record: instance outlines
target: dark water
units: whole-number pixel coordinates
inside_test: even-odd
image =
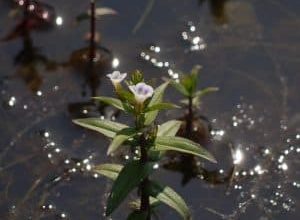
[[[114,56],[120,63],[116,68],[122,71],[131,71],[138,68],[144,71],[148,79],[158,84],[161,78],[169,75],[175,78],[180,71],[189,71],[195,63],[202,65],[201,86],[219,86],[220,92],[204,98],[201,113],[212,121],[212,141],[207,146],[220,162],[216,165],[193,161],[193,173],[181,173],[180,162],[169,166],[174,172],[161,168],[155,177],[170,185],[185,198],[191,209],[195,219],[247,219],[251,220],[286,219],[292,220],[299,219],[300,177],[299,171],[300,135],[299,93],[300,43],[300,2],[293,0],[245,0],[189,0],[179,1],[171,0],[127,1],[107,0],[100,3],[116,10],[119,15],[103,17],[97,24],[97,29],[101,34],[102,57],[110,64]],[[112,117],[112,109],[91,104],[89,97],[93,95],[112,95],[111,86],[104,74],[112,70],[100,64],[95,74],[89,75],[75,57],[70,58],[72,53],[89,45],[82,38],[89,29],[87,21],[74,25],[75,17],[88,7],[88,1],[74,0],[70,1],[44,0],[55,8],[57,16],[61,16],[64,22],[46,30],[32,31],[13,40],[0,43],[0,120],[0,219],[103,219],[104,206],[111,183],[104,178],[95,176],[88,172],[90,166],[112,160],[105,157],[108,140],[102,136],[73,125],[70,120],[78,117],[99,116]],[[20,19],[9,17],[12,6],[9,1],[0,0],[0,35],[4,36],[14,29]],[[173,211],[163,206],[158,211],[159,219],[179,219]],[[111,219],[124,219],[128,212],[125,202]],[[179,111],[161,115],[160,120],[175,118],[184,113]],[[169,89],[166,99],[175,101],[180,97]],[[139,23],[141,17],[148,4],[148,15]],[[188,179],[186,186],[181,185],[183,175]],[[152,46],[161,48],[159,53],[150,50]],[[120,115],[117,120],[126,121],[126,117]],[[121,159],[114,158],[115,163]]]

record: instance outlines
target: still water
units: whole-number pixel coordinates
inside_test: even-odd
[[[169,0],[128,1],[112,0],[97,1],[97,5],[114,9],[118,14],[103,16],[97,23],[96,30],[100,33],[99,46],[100,59],[92,75],[86,71],[84,58],[88,45],[84,38],[89,29],[89,21],[76,22],[76,17],[90,6],[87,0],[44,0],[50,21],[41,27],[33,25],[24,33],[17,32],[23,18],[14,9],[13,1],[0,0],[0,9],[0,74],[0,219],[70,219],[74,220],[93,219],[124,219],[129,210],[125,202],[111,218],[103,217],[105,202],[112,182],[89,172],[92,166],[99,163],[124,160],[125,154],[112,159],[105,158],[108,140],[102,136],[71,124],[71,119],[92,116],[113,118],[123,121],[129,120],[123,115],[119,115],[109,107],[96,105],[90,101],[90,96],[113,94],[110,83],[104,75],[114,69],[130,72],[135,69],[143,70],[147,78],[157,85],[166,77],[177,78],[181,72],[187,72],[196,64],[203,66],[200,87],[215,86],[221,88],[218,93],[205,97],[200,114],[209,119],[212,127],[211,136],[205,145],[217,158],[219,164],[213,165],[192,159],[188,170],[183,167],[184,162],[173,158],[162,163],[156,178],[171,186],[184,197],[191,210],[195,220],[202,219],[216,220],[221,219],[264,220],[299,219],[300,179],[299,167],[300,143],[300,107],[299,103],[300,61],[300,2],[295,0],[185,0],[181,1]],[[163,206],[157,212],[159,219],[179,219],[175,212]],[[182,111],[161,114],[160,120],[178,118]],[[167,100],[176,101],[181,97],[170,89],[167,93]]]

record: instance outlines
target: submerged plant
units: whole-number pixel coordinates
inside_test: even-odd
[[[126,83],[129,88],[124,88],[121,83],[127,75],[117,72],[107,75],[111,80],[114,86],[118,98],[104,97],[95,97],[95,99],[111,105],[122,111],[127,115],[133,117],[134,125],[132,126],[98,118],[87,118],[74,120],[75,123],[81,126],[98,132],[112,139],[112,141],[108,148],[107,154],[111,155],[121,148],[126,146],[134,154],[133,159],[127,161],[125,165],[117,164],[104,164],[95,166],[94,171],[111,179],[114,180],[111,192],[108,198],[106,212],[107,216],[111,215],[127,196],[131,192],[135,189],[138,189],[140,199],[130,203],[134,210],[127,219],[149,220],[156,206],[163,203],[174,209],[181,215],[183,219],[191,219],[191,215],[187,206],[183,199],[172,189],[153,180],[152,175],[159,165],[159,161],[164,157],[166,151],[175,151],[202,157],[215,163],[214,157],[206,150],[199,145],[190,140],[175,136],[181,125],[181,121],[171,120],[160,125],[156,125],[155,121],[159,111],[167,109],[176,108],[175,104],[163,102],[163,96],[169,82],[167,82],[154,89],[149,85],[145,83],[143,76],[140,72],[136,71]]]
[[[196,118],[195,111],[195,109],[199,109],[200,107],[202,97],[212,92],[215,92],[219,90],[217,87],[207,87],[203,89],[199,90],[197,90],[198,80],[198,75],[201,68],[201,66],[197,65],[192,70],[190,74],[181,75],[183,76],[178,80],[180,81],[172,81],[171,83],[175,89],[176,89],[186,98],[180,101],[184,105],[187,110],[187,113],[185,117],[185,121],[186,123],[185,128],[185,132],[184,136],[191,139],[191,135],[193,131],[193,122]]]

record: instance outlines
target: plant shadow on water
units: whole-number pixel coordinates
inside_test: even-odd
[[[89,171],[94,165],[105,161],[107,141],[102,137],[70,124],[73,118],[93,116],[126,121],[126,116],[120,115],[109,107],[90,100],[90,96],[112,93],[104,78],[105,74],[112,71],[112,51],[122,57],[120,69],[129,70],[140,68],[151,78],[171,77],[177,79],[181,69],[189,69],[196,64],[201,64],[205,73],[199,77],[202,84],[219,86],[220,92],[204,99],[202,108],[195,122],[201,133],[196,132],[193,139],[202,144],[216,156],[219,164],[211,165],[193,157],[171,154],[160,166],[161,174],[157,174],[162,182],[169,183],[186,199],[192,210],[194,219],[257,219],[261,220],[276,219],[299,219],[299,165],[300,131],[298,86],[300,78],[296,73],[299,68],[299,6],[292,0],[286,3],[276,0],[263,2],[252,0],[248,2],[237,0],[193,0],[175,3],[170,0],[156,1],[136,33],[132,35],[132,27],[141,15],[140,8],[145,8],[145,3],[137,0],[129,4],[124,1],[103,1],[104,4],[117,10],[119,15],[98,23],[97,27],[103,36],[98,45],[102,61],[93,65],[89,61],[90,46],[79,49],[82,42],[78,36],[85,32],[84,23],[76,27],[65,23],[60,30],[55,23],[56,14],[68,15],[72,21],[87,5],[78,0],[70,1],[33,1],[50,11],[51,22],[36,26],[36,17],[30,17],[30,28],[25,27],[23,18],[16,24],[6,17],[11,6],[15,7],[18,1],[0,2],[1,26],[1,36],[5,36],[0,46],[1,81],[0,86],[0,100],[5,104],[0,107],[0,219],[103,219],[104,208],[111,183]],[[158,215],[161,219],[177,219],[176,214],[160,208]],[[128,207],[124,204],[111,219],[124,219],[128,212]],[[156,42],[145,54],[140,53],[140,45]],[[177,100],[178,96],[170,88],[166,99]],[[176,111],[161,117],[185,118]],[[123,152],[112,161],[125,161],[128,155]],[[42,51],[35,46],[43,44]],[[183,30],[188,22],[188,31]],[[5,35],[12,28],[11,34]],[[19,43],[22,49],[16,48]],[[177,172],[166,172],[171,169]],[[73,5],[78,5],[78,11]]]

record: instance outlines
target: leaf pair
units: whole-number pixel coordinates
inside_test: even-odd
[[[178,137],[174,137],[179,129],[180,127],[180,122],[175,120],[167,122],[160,126],[159,126],[156,140],[155,141],[155,146],[150,150],[154,151],[158,151],[162,152],[170,150],[186,153],[198,156],[209,160],[213,162],[217,162],[212,155],[200,145],[190,140],[184,138]],[[108,149],[108,154],[115,152],[123,143],[133,137],[137,133],[134,129],[130,128],[126,125],[111,121],[107,120],[102,120],[98,118],[89,118],[85,119],[80,119],[74,120],[74,123],[86,128],[99,132],[103,134],[108,137],[113,138],[113,140],[110,145]]]
[[[125,197],[126,192],[128,194],[131,190],[141,182],[143,178],[148,175],[153,171],[152,163],[147,164],[147,167],[139,167],[142,165],[137,161],[132,161],[131,163],[127,164],[124,168],[120,165],[116,164],[105,164],[97,166],[94,169],[95,172],[99,174],[107,177],[115,181],[113,185],[112,192],[108,200],[108,207],[106,213],[107,215],[111,214],[114,209],[118,207]],[[155,182],[150,181],[149,192],[151,204],[156,204],[160,202],[164,203],[178,212],[185,220],[189,220],[191,216],[188,207],[184,201],[174,190],[167,186],[161,185]],[[131,220],[136,219],[143,219],[144,214],[139,212],[135,212],[129,216]],[[131,203],[136,206],[140,205],[139,201],[135,201]]]
[[[154,164],[153,162],[149,162],[143,165],[140,161],[134,160],[127,163],[124,168],[122,168],[114,183],[110,194],[108,199],[106,213],[107,216],[111,214],[120,204],[132,190],[136,187],[147,177],[153,172],[154,168],[153,169]],[[111,172],[114,168],[116,170],[120,168],[120,166],[116,166],[118,167],[109,167]],[[99,166],[95,171],[99,173],[101,173],[101,171],[99,172]],[[116,174],[110,174],[109,177],[112,177]],[[103,171],[107,173],[108,171]],[[107,164],[106,167],[108,167]]]
[[[187,74],[182,76],[179,82],[173,81],[172,82],[172,86],[185,96],[187,97],[191,97],[195,94],[197,86],[198,77],[198,73],[201,68],[200,66],[196,66],[192,69],[191,74]]]

